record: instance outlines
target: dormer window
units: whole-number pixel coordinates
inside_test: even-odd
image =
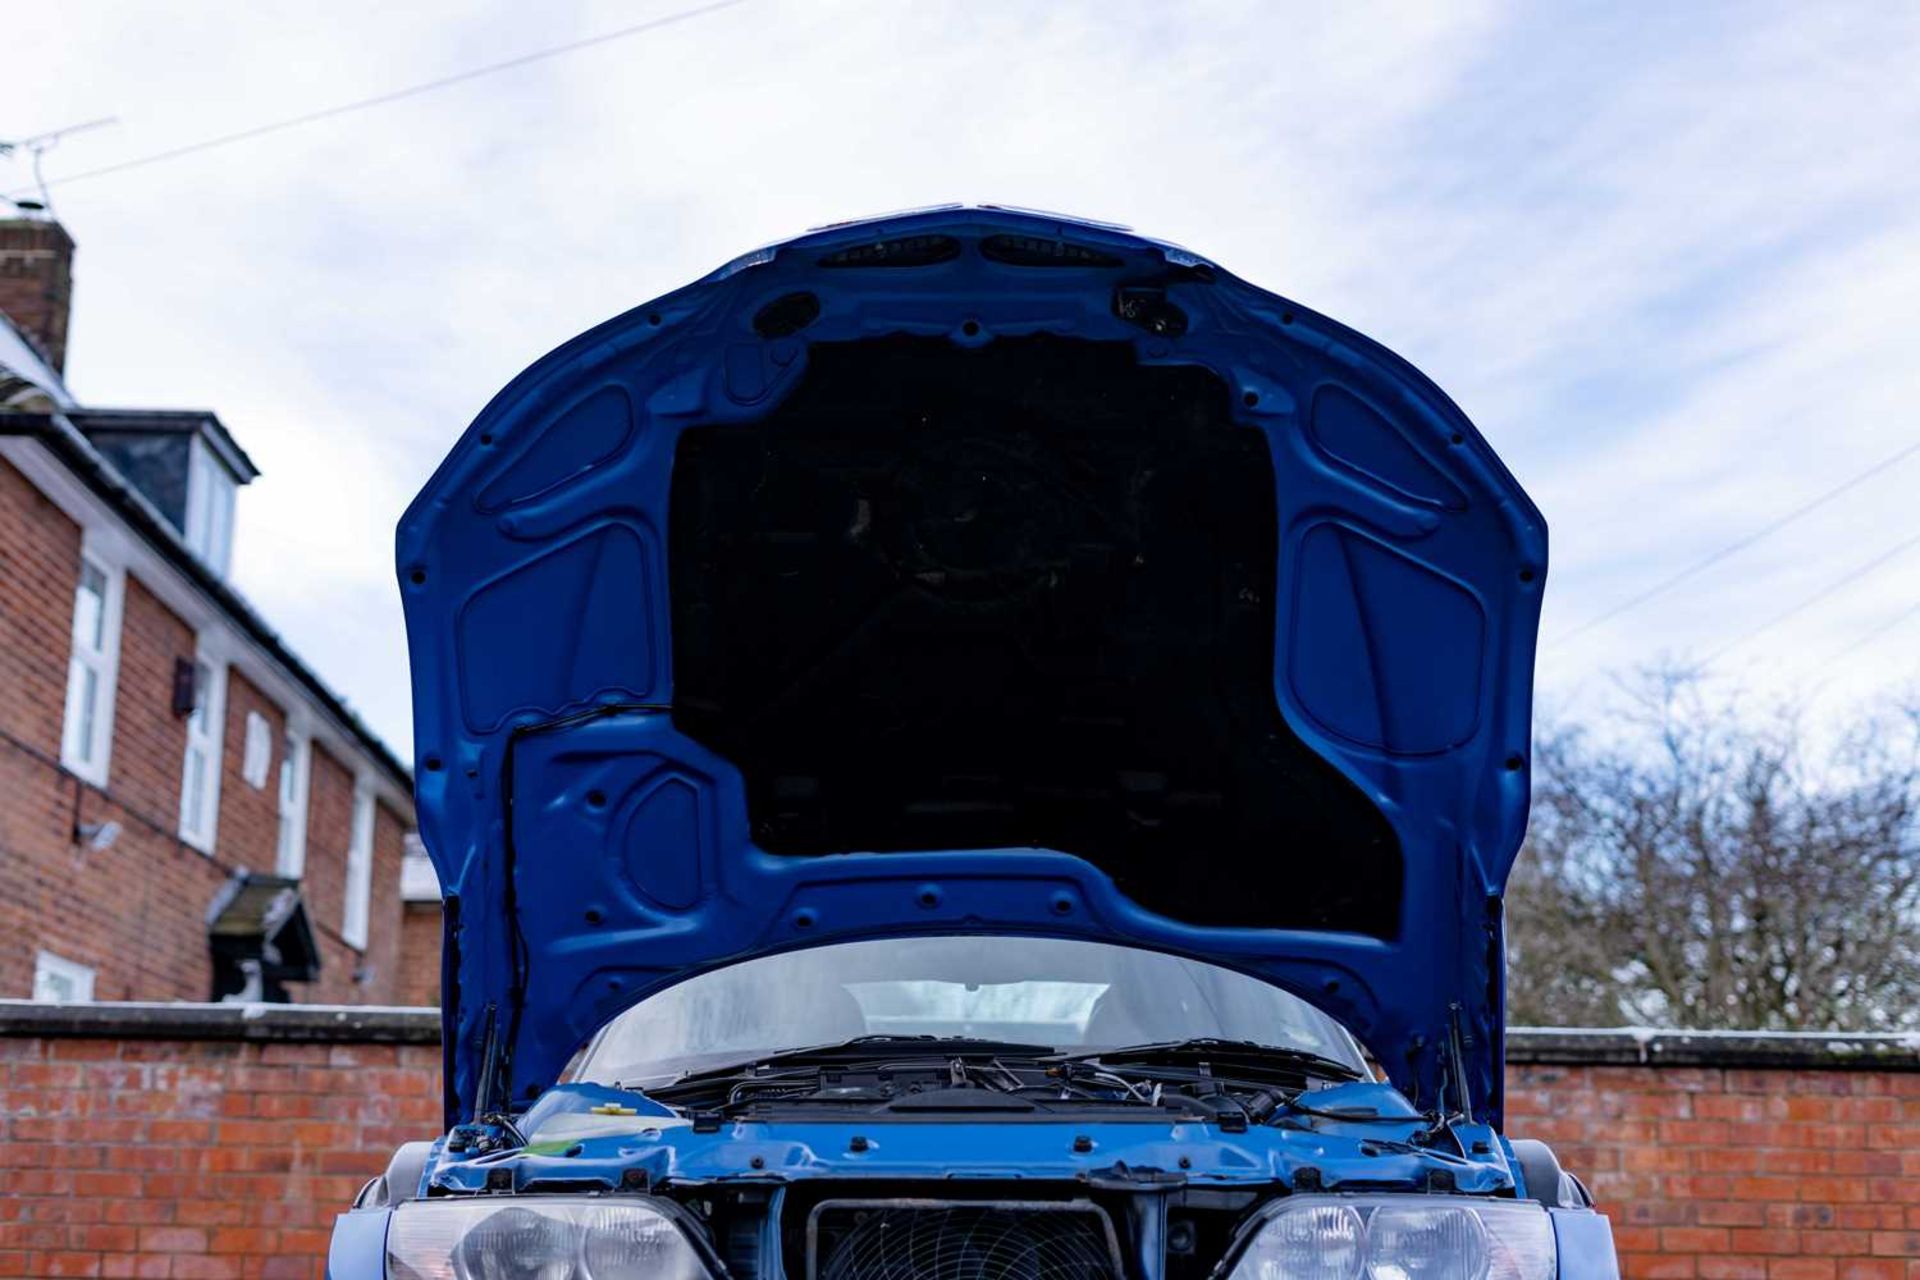
[[[233,518],[237,484],[234,476],[201,437],[191,439],[184,534],[187,546],[222,577],[228,573],[231,561]]]
[[[68,416],[105,459],[157,513],[178,532],[183,543],[203,565],[221,577],[228,575],[233,553],[236,489],[258,477],[257,468],[213,414],[189,410],[85,410],[72,411]]]

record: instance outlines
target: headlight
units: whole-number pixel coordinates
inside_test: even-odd
[[[1277,1202],[1249,1242],[1229,1280],[1552,1280],[1556,1270],[1556,1250],[1551,1223],[1543,1207],[1533,1203],[1408,1194],[1370,1197],[1296,1196]]]
[[[489,1200],[414,1202],[397,1207],[388,1230],[387,1271],[390,1280],[708,1280],[710,1272],[680,1227],[664,1211],[646,1204],[599,1199]]]

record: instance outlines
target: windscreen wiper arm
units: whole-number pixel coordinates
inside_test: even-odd
[[[778,1051],[690,1072],[667,1083],[645,1091],[654,1096],[688,1085],[711,1082],[754,1069],[773,1066],[803,1066],[819,1063],[856,1063],[903,1055],[986,1057],[1014,1056],[1032,1058],[1054,1054],[1054,1046],[961,1037],[880,1033],[857,1036],[842,1041]]]
[[[1348,1064],[1298,1048],[1214,1037],[1196,1037],[1191,1039],[1106,1048],[1053,1056],[1054,1060],[1066,1062],[1147,1063],[1158,1061],[1181,1063],[1197,1060],[1229,1062],[1241,1066],[1252,1064],[1284,1064],[1310,1075],[1341,1080],[1358,1080],[1365,1077]]]

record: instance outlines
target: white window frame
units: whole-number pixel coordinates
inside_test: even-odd
[[[125,568],[102,553],[92,539],[83,538],[81,561],[74,585],[68,675],[62,728],[61,759],[63,766],[87,782],[104,788],[108,780],[124,604]],[[98,646],[85,642],[76,632],[82,588],[89,568],[103,579]],[[80,709],[87,678],[92,677],[94,703],[90,728]]]
[[[217,836],[223,755],[227,662],[212,651],[204,634],[196,647],[195,663],[207,671],[206,687],[197,691],[196,708],[186,719],[186,742],[182,758],[179,836],[186,844],[211,857]],[[194,794],[196,752],[200,753],[199,795]]]
[[[371,897],[376,799],[372,789],[364,780],[356,783],[354,792],[350,843],[348,848],[341,932],[343,939],[357,950],[364,950],[368,943]]]
[[[184,542],[205,562],[224,578],[230,570],[235,507],[238,483],[212,449],[197,435],[190,440],[187,498],[183,528]]]
[[[256,710],[248,710],[245,721],[242,767],[242,778],[254,789],[263,791],[272,772],[273,740],[272,726],[265,716]]]
[[[279,826],[276,848],[276,870],[280,874],[297,880],[304,875],[307,839],[307,823],[311,765],[311,737],[290,727],[283,734],[282,758],[278,784]]]
[[[34,977],[33,1001],[47,1003],[91,1003],[94,999],[96,972],[93,968],[41,949],[37,954]],[[79,993],[62,999],[49,994],[47,987],[53,980],[69,984]]]

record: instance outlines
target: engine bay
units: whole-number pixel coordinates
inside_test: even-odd
[[[1397,1091],[1339,1062],[1296,1050],[1210,1039],[1075,1053],[1010,1042],[869,1036],[684,1074],[664,1083],[564,1084],[511,1124],[461,1126],[427,1180],[427,1196],[630,1197],[669,1203],[727,1276],[856,1280],[1197,1280],[1212,1273],[1277,1198],[1326,1190],[1512,1194],[1513,1179],[1492,1133],[1456,1119],[1416,1112]]]

